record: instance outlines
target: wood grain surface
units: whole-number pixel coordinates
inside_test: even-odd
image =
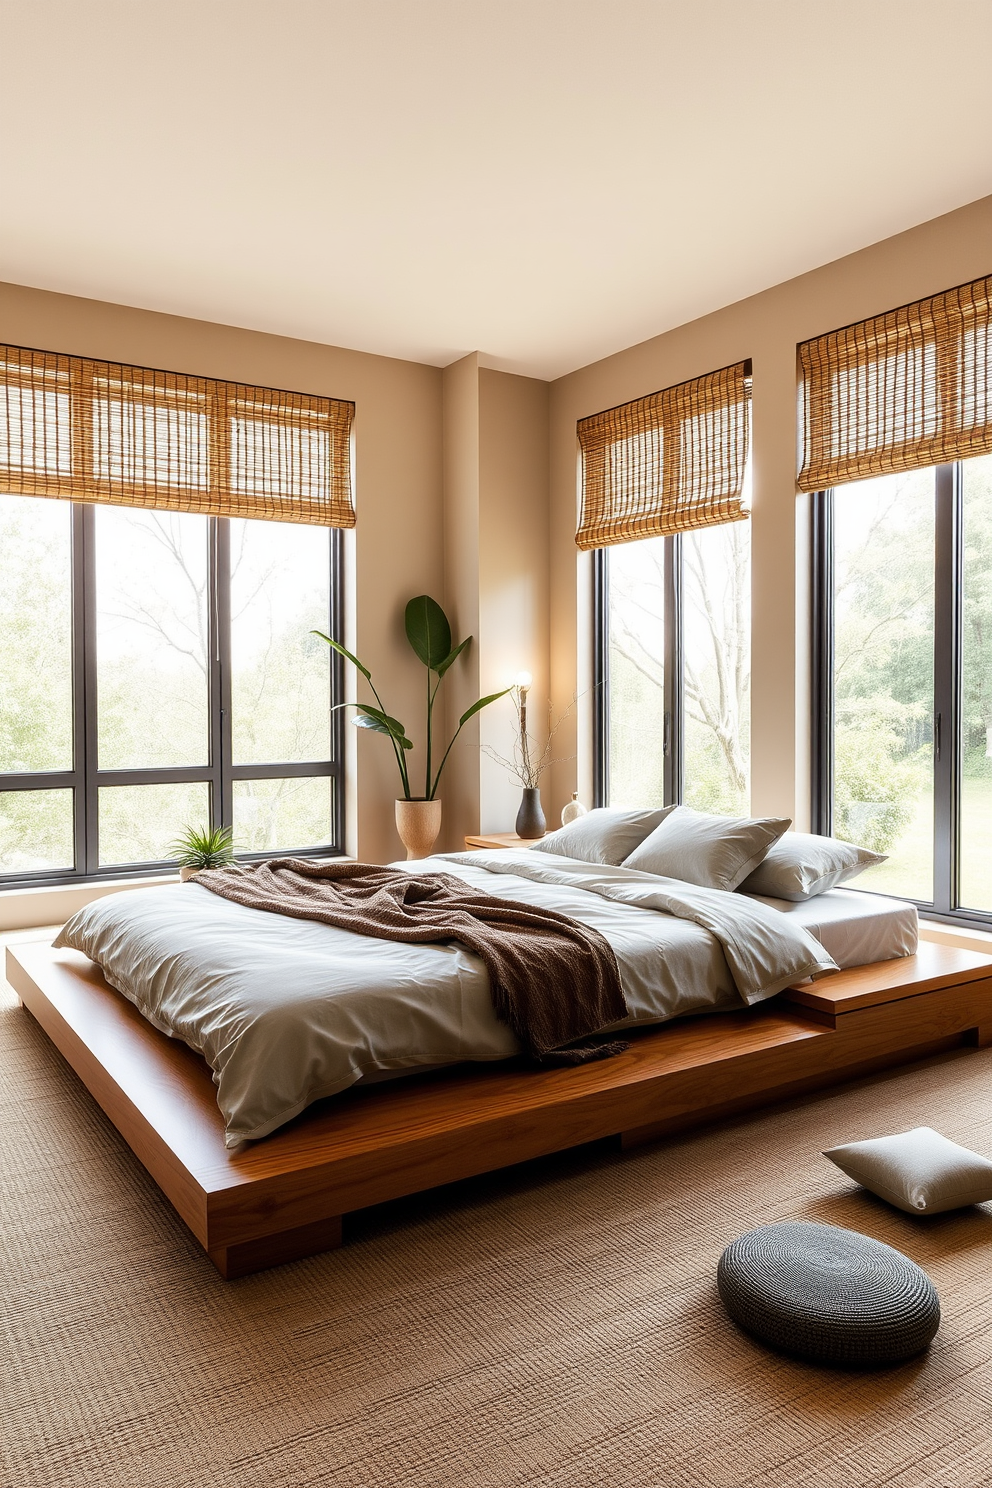
[[[533,1070],[516,1061],[456,1068],[345,1092],[316,1105],[280,1131],[237,1152],[227,1150],[210,1070],[196,1053],[152,1028],[131,1004],[109,987],[98,968],[77,952],[32,943],[8,949],[8,978],[25,1005],[72,1066],[224,1275],[238,1275],[340,1243],[339,1216],[364,1207],[601,1138],[626,1133],[630,1142],[805,1086],[812,1088],[948,1040],[980,1042],[992,1024],[992,959],[936,945],[916,957],[830,978],[832,1000],[815,984],[825,1006],[811,1007],[780,999],[746,1011],[690,1018],[632,1035],[630,1050],[615,1058],[567,1069]]]
[[[515,832],[506,833],[470,835],[464,838],[466,850],[512,848],[529,846],[534,839],[522,839]]]
[[[923,994],[942,986],[992,977],[992,957],[971,950],[921,940],[915,955],[860,966],[825,975],[814,982],[795,987],[783,994],[786,1000],[823,1012],[834,1014]]]

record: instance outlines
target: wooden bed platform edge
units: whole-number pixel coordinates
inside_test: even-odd
[[[34,942],[7,948],[7,977],[19,998],[83,1082],[225,1277],[233,1278],[341,1244],[342,1216],[362,1208],[606,1137],[618,1136],[625,1147],[961,1043],[992,1044],[992,956],[924,941],[914,956],[832,974],[747,1011],[693,1017],[635,1034],[628,1052],[611,1059],[567,1069],[532,1070],[514,1063],[473,1065],[351,1090],[319,1104],[273,1135],[236,1152],[227,1151],[210,1069],[197,1053],[159,1032],[107,984],[98,968],[81,954]]]

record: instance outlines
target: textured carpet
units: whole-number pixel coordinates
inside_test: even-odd
[[[964,1053],[625,1156],[602,1145],[366,1213],[347,1224],[344,1250],[229,1284],[221,1279],[31,1018],[7,1000],[0,1011],[0,1154],[4,1225],[2,1279],[7,1337],[3,1402],[4,1484],[24,1488],[300,1488],[304,1485],[405,1485],[717,1488],[978,1488],[992,1477],[992,1214],[983,1209],[915,1221],[860,1192],[817,1153],[827,1145],[926,1123],[983,1152],[992,1152],[992,1051]],[[719,1307],[714,1270],[724,1244],[751,1225],[789,1218],[813,1219],[860,1229],[902,1249],[928,1271],[941,1293],[945,1320],[928,1356],[885,1374],[847,1376],[777,1358],[736,1331]]]

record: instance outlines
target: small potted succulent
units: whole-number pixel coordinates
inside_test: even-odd
[[[180,880],[184,883],[204,869],[226,866],[234,860],[232,829],[227,827],[197,827],[187,826],[170,848],[170,855],[180,864]]]

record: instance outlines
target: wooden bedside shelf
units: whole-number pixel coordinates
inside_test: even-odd
[[[540,839],[522,839],[515,832],[510,833],[470,835],[464,838],[466,849],[506,849],[520,847],[528,847]]]

